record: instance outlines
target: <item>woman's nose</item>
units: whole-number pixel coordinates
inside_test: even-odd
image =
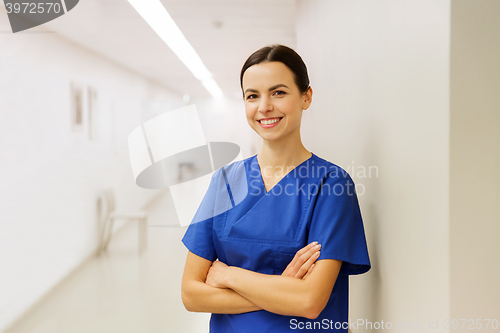
[[[273,111],[273,106],[269,98],[266,97],[262,97],[260,102],[258,111],[261,112]]]

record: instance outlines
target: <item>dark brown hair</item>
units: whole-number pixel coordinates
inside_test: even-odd
[[[276,61],[281,62],[287,66],[294,74],[294,80],[298,88],[301,93],[306,93],[309,87],[310,82],[308,77],[307,68],[301,57],[292,49],[284,45],[278,44],[274,44],[262,48],[251,54],[244,64],[240,74],[240,85],[244,96],[242,81],[244,73],[251,66],[265,62],[269,62]]]

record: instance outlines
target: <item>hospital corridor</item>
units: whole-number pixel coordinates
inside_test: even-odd
[[[0,8],[0,333],[110,333],[335,332],[354,333],[377,332],[500,332],[500,172],[500,1],[496,0],[66,0],[2,0]]]

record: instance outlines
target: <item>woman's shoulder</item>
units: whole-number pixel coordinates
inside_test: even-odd
[[[322,178],[333,178],[346,179],[351,180],[351,177],[347,170],[336,164],[319,156],[318,156],[313,153],[313,163],[311,163],[311,167],[318,169],[318,174],[322,174]]]

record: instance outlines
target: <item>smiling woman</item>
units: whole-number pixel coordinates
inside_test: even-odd
[[[245,90],[245,107],[247,119],[251,127],[260,135],[265,139],[270,140],[280,137],[282,142],[288,141],[288,135],[296,136],[295,132],[299,131],[302,114],[302,110],[307,109],[311,103],[312,95],[312,88],[308,87],[308,89],[305,93],[301,93],[294,81],[294,74],[284,63],[274,61],[272,62],[259,63],[248,68],[243,78],[243,85],[251,87]],[[274,131],[264,131],[261,129],[269,129],[274,127]],[[273,82],[281,82],[278,84],[273,84]],[[273,86],[268,87],[269,83]]]
[[[199,210],[216,211],[214,207],[204,207],[204,205],[222,205],[222,202],[233,202],[232,208],[200,222],[191,224],[182,240],[189,249],[182,282],[182,299],[187,311],[211,312],[210,332],[296,332],[298,321],[314,329],[307,329],[311,332],[325,331],[324,325],[316,325],[325,321],[330,324],[329,329],[347,333],[348,322],[348,275],[365,273],[371,268],[364,228],[353,180],[345,170],[305,149],[300,136],[302,111],[308,109],[312,101],[312,88],[310,87],[307,69],[300,56],[292,49],[282,45],[267,46],[253,53],[246,61],[239,76],[245,105],[245,114],[250,127],[263,138],[263,149],[259,154],[216,170]],[[244,200],[235,206],[231,191],[226,191],[232,183],[234,190],[248,186],[248,193]],[[240,180],[241,175],[246,174],[246,179]],[[235,178],[239,186],[234,189]]]

